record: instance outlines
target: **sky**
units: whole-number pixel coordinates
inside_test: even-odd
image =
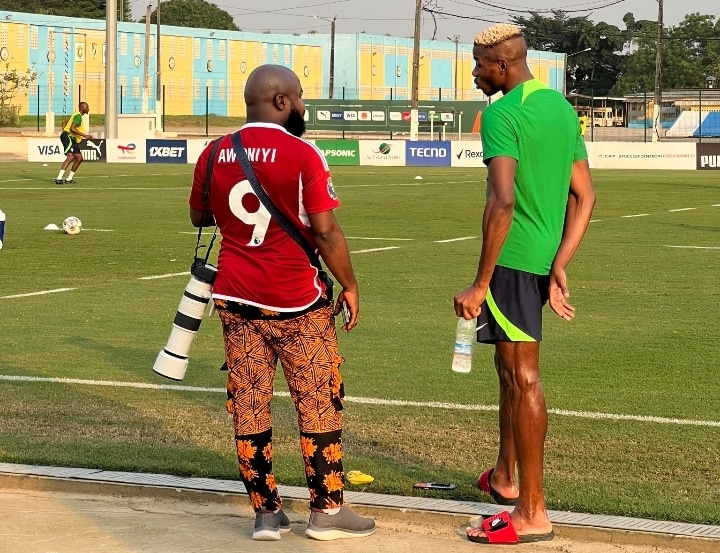
[[[292,34],[297,33],[303,34],[313,30],[323,34],[330,32],[330,20],[337,15],[336,33],[361,33],[409,37],[413,35],[415,0],[210,0],[216,5],[232,15],[237,26],[244,31]],[[567,12],[574,10],[587,10],[568,14],[573,16],[589,14],[591,21],[602,21],[624,28],[622,18],[626,12],[632,12],[636,19],[658,20],[658,4],[656,0],[515,0],[509,5],[502,0],[423,0],[423,4],[437,11],[460,16],[482,18],[489,21],[481,21],[447,16],[436,16],[437,26],[430,15],[424,11],[421,38],[443,40],[458,35],[460,42],[471,43],[476,35],[494,22],[507,22],[512,14],[527,15],[529,10],[563,9]],[[718,14],[717,0],[664,0],[664,22],[666,26],[677,25],[687,13]],[[158,0],[131,0],[134,20],[144,16],[148,3],[156,4]],[[316,19],[314,15],[329,20]]]

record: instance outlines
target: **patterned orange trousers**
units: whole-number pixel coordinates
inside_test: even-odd
[[[247,319],[224,308],[223,302],[215,301],[223,327],[226,361],[228,369],[227,409],[233,416],[240,475],[255,511],[279,509],[282,504],[272,467],[273,458],[271,405],[277,361],[280,361],[298,416],[301,448],[312,507],[321,509],[338,507],[343,504],[344,477],[342,462],[342,400],[344,393],[339,367],[344,360],[339,353],[332,307],[324,307],[295,318],[282,320],[260,319]]]

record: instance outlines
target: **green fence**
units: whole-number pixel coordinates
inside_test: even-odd
[[[311,130],[376,132],[381,133],[410,132],[410,103],[406,100],[370,100],[356,101],[320,99],[322,100],[305,100],[307,128]],[[419,127],[426,133],[431,124],[438,132],[444,127],[447,132],[458,132],[469,133],[477,129],[478,114],[488,105],[484,101],[431,101],[418,104]]]

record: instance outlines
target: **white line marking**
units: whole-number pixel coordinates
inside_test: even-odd
[[[373,184],[345,185],[335,185],[335,188],[339,189],[352,188],[377,187],[400,186],[425,186],[431,184],[435,185],[436,184],[460,184],[477,183],[477,180],[469,180],[465,181],[451,181],[435,182],[409,183],[395,183]]]
[[[114,230],[110,229],[98,229],[82,228],[82,231],[86,231],[105,232],[114,232]]]
[[[98,386],[161,390],[226,394],[226,388],[194,387],[195,386],[153,384],[140,382],[105,381],[50,377],[41,377],[14,375],[0,375],[0,380],[20,382],[46,382],[64,384],[73,384]],[[630,415],[558,409],[548,409],[548,413],[561,416],[600,420],[620,420],[690,426],[720,427],[720,421],[684,419],[639,415]],[[421,402],[375,398],[345,396],[345,400],[354,403],[384,406],[401,407],[435,408],[449,410],[474,411],[484,411],[491,412],[498,411],[498,406],[494,405],[466,404],[443,402]],[[281,397],[289,397],[289,392],[275,391],[274,395]]]
[[[720,247],[716,247],[708,246],[705,247],[701,246],[684,246],[680,245],[680,246],[667,245],[665,246],[671,248],[686,249],[690,249],[711,250],[720,250]]]
[[[151,280],[169,278],[179,276],[186,276],[190,274],[190,271],[185,271],[187,272],[177,273],[165,274],[161,275],[157,275],[142,277],[138,277],[138,280]]]
[[[648,216],[651,214],[645,213],[643,214],[627,215],[621,216],[624,218],[631,218]]]
[[[349,252],[352,254],[366,253],[373,252],[391,250],[395,249],[399,249],[399,247],[395,246],[391,246],[393,247],[376,248],[368,249],[353,251]]]
[[[603,220],[591,220],[588,222],[593,223],[600,222]]]
[[[394,238],[372,237],[360,237],[348,236],[345,238],[349,239],[362,240],[368,240],[391,241],[411,241],[414,239],[406,238]]]
[[[76,288],[59,288],[61,289],[56,289],[24,294],[11,295],[0,297],[0,299],[10,299],[26,297],[36,296],[57,293],[69,291],[76,290]]]
[[[720,204],[713,204],[712,207],[720,207]]]
[[[467,237],[453,238],[455,239],[439,240],[435,241],[435,243],[446,243],[476,239],[478,237],[472,236],[465,236]]]
[[[677,212],[688,211],[698,209],[694,207],[689,207],[691,208],[686,208],[672,209],[668,211],[670,212]]]

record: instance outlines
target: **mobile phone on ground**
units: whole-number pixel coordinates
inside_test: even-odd
[[[417,489],[432,490],[437,490],[448,491],[453,490],[457,488],[456,484],[449,483],[429,482],[422,483],[418,482],[413,485],[413,488]]]

